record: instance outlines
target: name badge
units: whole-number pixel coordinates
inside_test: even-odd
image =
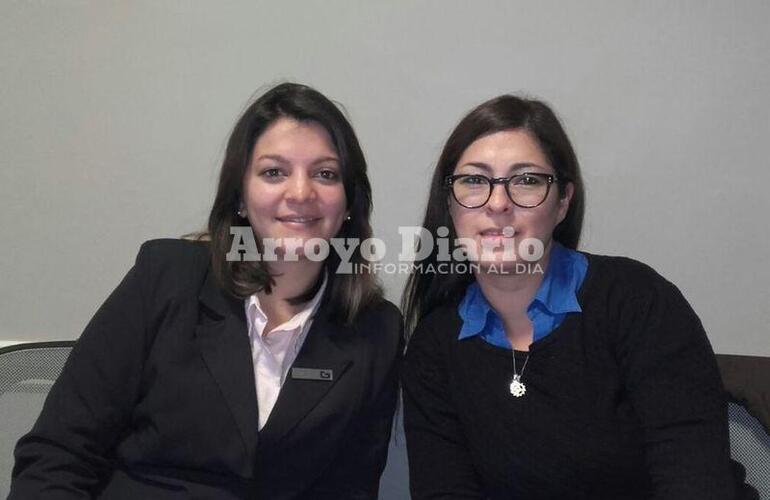
[[[308,380],[331,381],[333,380],[333,371],[330,369],[299,368],[298,368],[291,368],[291,377],[294,379]]]

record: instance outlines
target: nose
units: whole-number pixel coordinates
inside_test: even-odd
[[[305,173],[297,172],[288,179],[286,194],[287,200],[300,203],[310,200],[315,194],[311,180]]]
[[[492,185],[492,191],[489,199],[486,205],[487,210],[491,212],[507,212],[512,210],[513,204],[506,191],[506,187],[503,183]]]

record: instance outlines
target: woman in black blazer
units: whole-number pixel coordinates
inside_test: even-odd
[[[375,498],[386,457],[397,392],[396,364],[401,352],[401,316],[396,307],[384,300],[373,276],[339,273],[341,257],[332,252],[323,260],[324,243],[333,237],[366,239],[370,234],[371,192],[363,156],[351,126],[337,108],[319,92],[298,84],[282,84],[268,91],[245,111],[230,137],[206,234],[196,240],[158,240],[145,243],[127,276],[97,312],[78,341],[35,426],[17,445],[10,499],[226,499]],[[273,335],[290,341],[278,350],[285,364],[264,365]],[[363,260],[356,251],[350,261]],[[257,401],[270,401],[263,409]]]

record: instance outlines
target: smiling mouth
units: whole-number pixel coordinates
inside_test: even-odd
[[[502,228],[492,228],[484,230],[479,233],[482,237],[504,237],[509,238],[514,236],[515,232],[513,228],[509,226]]]
[[[284,216],[276,217],[277,221],[298,224],[308,224],[316,222],[322,218],[314,216],[309,216],[292,215],[288,216]]]

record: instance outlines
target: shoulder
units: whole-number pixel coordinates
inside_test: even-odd
[[[456,304],[447,303],[438,306],[431,310],[420,319],[408,340],[401,373],[401,379],[406,391],[416,395],[423,388],[431,391],[440,390],[446,385],[448,373],[452,366],[457,366],[451,361],[458,354],[458,350],[463,344],[458,341],[461,320],[458,314]]]
[[[343,328],[342,331],[347,332],[345,344],[365,360],[364,366],[378,377],[386,376],[400,360],[403,350],[403,325],[402,316],[398,308],[388,300],[380,299],[363,309],[354,322],[351,328]]]
[[[584,284],[585,290],[581,290],[581,305],[585,305],[584,312],[599,317],[616,325],[622,325],[622,330],[632,332],[644,326],[676,325],[682,329],[686,326],[701,329],[700,321],[692,307],[679,289],[650,266],[630,258],[589,255],[589,273]]]
[[[403,334],[403,320],[402,315],[398,307],[388,300],[383,299],[379,299],[374,302],[363,309],[355,322],[354,328],[359,336],[366,338],[369,342],[378,346],[387,347],[391,349],[396,348],[400,345]]]
[[[386,320],[395,321],[393,320],[402,321],[402,316],[400,310],[395,304],[385,299],[378,299],[365,307],[359,314],[357,322],[359,323],[364,322],[381,321]]]
[[[141,246],[136,259],[135,268],[148,287],[157,292],[163,290],[198,290],[204,281],[209,267],[210,255],[208,242],[176,239],[155,239],[144,242]]]
[[[649,265],[627,257],[599,255],[585,253],[589,263],[585,286],[588,292],[595,296],[607,294],[619,297],[633,297],[639,299],[649,299],[663,295],[664,296],[680,295],[678,288]]]
[[[417,324],[409,339],[407,352],[417,353],[424,350],[431,351],[439,350],[452,344],[457,340],[461,325],[461,320],[457,312],[458,305],[454,303],[445,303],[431,310],[420,319]]]
[[[183,265],[207,264],[210,255],[208,242],[200,241],[165,238],[166,239],[155,239],[146,241],[141,245],[138,258],[143,258],[151,260],[162,265],[172,265],[176,264]]]
[[[588,258],[589,266],[599,269],[604,277],[612,279],[623,278],[627,279],[631,278],[643,281],[658,280],[663,280],[662,276],[650,266],[637,260],[622,256],[617,256],[601,255],[582,252]]]

